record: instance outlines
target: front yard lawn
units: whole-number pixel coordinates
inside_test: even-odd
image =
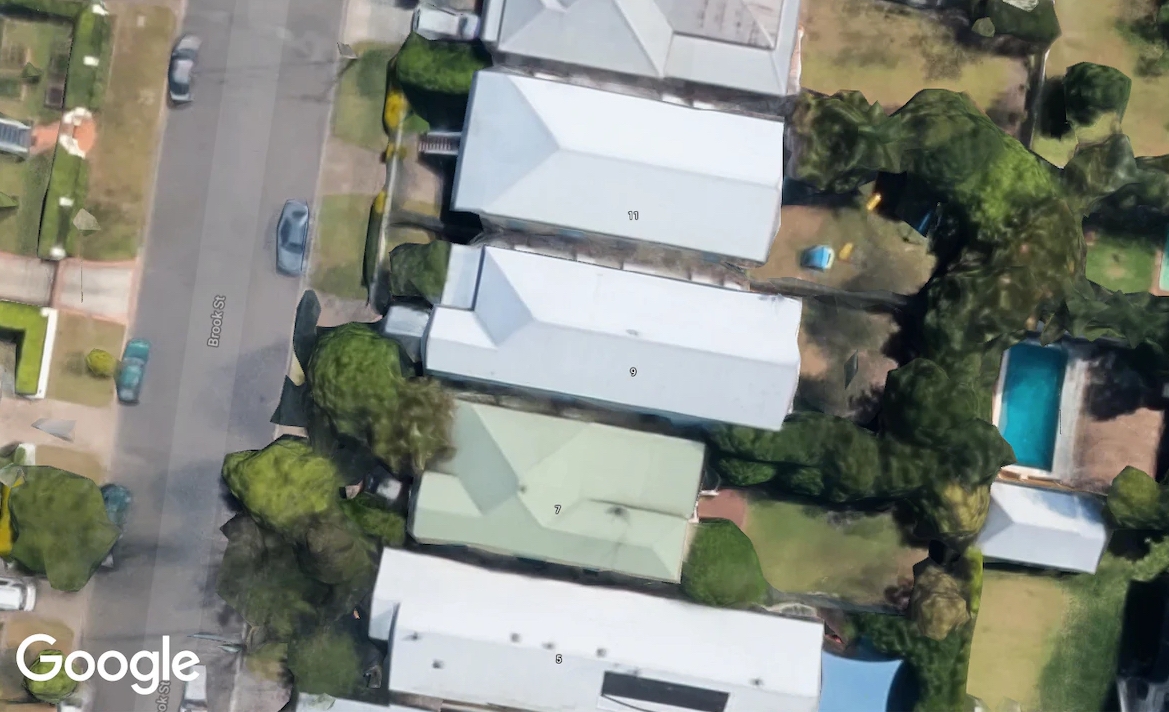
[[[97,219],[101,229],[85,237],[84,258],[95,260],[128,260],[136,255],[150,202],[159,136],[160,114],[165,93],[165,73],[175,29],[175,14],[167,7],[111,2],[110,8],[116,19],[112,69],[101,114],[98,119],[98,138],[89,159],[90,167],[87,207]]]
[[[389,140],[384,128],[383,117],[390,61],[396,52],[396,46],[379,43],[361,43],[353,47],[359,58],[345,69],[337,89],[333,113],[332,135],[346,142],[373,151],[384,152]]]
[[[1152,287],[1156,270],[1157,245],[1150,236],[1123,232],[1113,229],[1108,230],[1096,229],[1086,235],[1089,242],[1087,253],[1086,274],[1089,279],[1107,288],[1128,293],[1146,292]]]
[[[766,579],[777,590],[787,593],[818,593],[860,604],[882,604],[886,602],[886,589],[912,577],[912,566],[928,555],[924,549],[907,545],[891,514],[836,513],[816,507],[791,502],[752,498],[749,502],[745,530],[755,547]]]
[[[316,234],[316,243],[312,251],[311,283],[314,289],[346,299],[366,299],[367,291],[363,284],[363,263],[367,230],[374,196],[349,194],[325,196],[321,202]]]
[[[48,392],[47,396],[52,399],[66,401],[88,406],[100,407],[110,404],[114,391],[113,379],[101,379],[90,374],[85,365],[85,356],[93,348],[104,349],[118,358],[121,354],[125,329],[121,324],[61,311],[58,324],[57,339],[52,358]]]

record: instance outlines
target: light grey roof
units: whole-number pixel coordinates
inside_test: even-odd
[[[630,708],[598,704],[606,671],[728,693],[726,712],[816,712],[820,683],[823,624],[766,614],[704,606],[601,586],[589,586],[499,572],[412,551],[384,550],[371,604],[370,637],[390,642],[388,685],[396,692],[541,712]]]
[[[686,107],[659,101],[493,70],[476,73],[452,196],[454,210],[471,211],[503,223],[513,220],[643,241],[762,262],[766,260],[779,225],[784,163],[783,150],[784,126],[781,122]]]
[[[779,430],[791,407],[799,372],[798,334],[802,303],[788,298],[733,290],[614,269],[536,254],[491,247],[482,248],[482,265],[479,269],[473,310],[435,307],[423,351],[428,372],[573,396],[651,412]]]
[[[1102,502],[1092,495],[1069,492],[998,481],[991,486],[991,504],[986,522],[977,543],[985,557],[1053,569],[1094,573],[1109,538],[1104,519]]]
[[[788,94],[793,52],[797,45],[800,0],[488,0],[483,38],[503,53],[641,76],[679,79],[775,96]]]

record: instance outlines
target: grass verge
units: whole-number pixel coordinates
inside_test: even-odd
[[[367,292],[363,285],[363,265],[370,211],[374,196],[350,194],[326,196],[322,199],[319,214],[311,277],[311,284],[314,289],[346,299],[365,299]]]
[[[332,131],[334,136],[348,143],[373,151],[384,151],[389,139],[383,126],[383,116],[389,71],[389,64],[396,51],[396,46],[378,43],[362,43],[353,47],[359,58],[345,69],[337,89],[333,115]]]
[[[87,209],[97,218],[101,230],[85,237],[84,258],[95,260],[127,260],[136,256],[151,196],[152,177],[158,146],[160,118],[165,87],[165,72],[158,69],[167,65],[176,22],[173,11],[165,7],[111,3],[111,10],[117,17],[112,65],[104,107],[98,120],[98,139],[91,154]]]
[[[101,379],[90,374],[85,365],[85,356],[92,348],[102,348],[117,357],[121,352],[125,328],[119,324],[72,313],[60,312],[57,338],[52,359],[48,392],[49,398],[95,407],[105,406],[111,402],[114,391],[113,379]]]

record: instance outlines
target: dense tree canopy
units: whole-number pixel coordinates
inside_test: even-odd
[[[295,679],[298,691],[311,694],[325,694],[341,698],[351,698],[364,687],[362,663],[371,647],[367,639],[359,641],[353,631],[341,626],[321,627],[308,636],[295,639],[289,646],[287,665]]]
[[[452,419],[453,401],[437,382],[423,378],[409,378],[403,374],[399,347],[391,340],[381,337],[365,324],[351,323],[337,328],[319,339],[306,373],[314,404],[325,414],[335,431],[363,443],[379,458],[393,469],[400,470],[410,465],[420,471],[430,459],[449,446],[449,436]]]
[[[1131,79],[1122,72],[1112,67],[1088,62],[1081,62],[1068,68],[1063,81],[1063,87],[1067,117],[1073,124],[1092,124],[1102,114],[1109,112],[1115,113],[1118,118],[1123,117],[1129,99],[1131,88]]]
[[[426,91],[447,94],[465,95],[469,92],[474,73],[490,65],[490,60],[475,43],[448,41],[430,41],[417,34],[410,34],[393,63],[398,82],[407,88],[416,87]]]
[[[1134,467],[1125,467],[1112,482],[1107,497],[1107,508],[1113,524],[1119,528],[1161,530],[1169,529],[1169,489],[1156,483],[1154,479],[1144,472]]]
[[[750,540],[733,522],[723,519],[713,519],[700,522],[683,568],[681,584],[684,592],[693,600],[710,605],[737,606],[760,603],[765,600],[769,587],[763,576],[758,558]]]
[[[261,450],[243,451],[229,454],[225,457],[222,475],[228,487],[257,522],[291,540],[302,538],[317,519],[339,513],[338,492],[342,484],[336,465],[330,459],[315,452],[305,440],[285,435]]]
[[[12,557],[31,572],[45,574],[53,588],[65,591],[79,591],[90,578],[111,550],[119,535],[119,529],[108,519],[100,489],[92,480],[51,467],[26,465],[23,469],[25,481],[12,489],[9,500],[10,513],[16,537],[12,550]]]
[[[389,290],[393,297],[421,297],[435,305],[440,300],[445,283],[451,243],[445,240],[437,239],[425,244],[405,243],[394,248],[389,257]]]

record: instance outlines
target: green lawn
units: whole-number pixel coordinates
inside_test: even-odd
[[[1087,252],[1086,273],[1089,279],[1107,288],[1128,293],[1146,292],[1152,287],[1156,268],[1157,247],[1149,236],[1097,230]]]
[[[360,43],[353,48],[360,58],[351,63],[344,71],[337,89],[333,113],[332,135],[346,142],[373,151],[384,152],[389,140],[384,128],[383,117],[388,75],[388,65],[397,50],[396,46],[377,43]]]
[[[906,546],[891,514],[850,515],[849,521],[833,525],[828,510],[784,501],[752,499],[749,505],[745,531],[755,546],[765,577],[774,588],[787,593],[821,593],[856,603],[879,604],[885,602],[885,588],[898,585],[899,581],[912,578],[912,565],[928,555],[924,550]]]
[[[31,395],[37,392],[41,370],[41,364],[47,336],[48,318],[41,315],[41,307],[0,300],[0,337],[16,340],[18,345],[18,359],[15,376],[15,389],[17,393]]]
[[[64,22],[52,20],[32,20],[5,18],[3,25],[3,48],[0,52],[0,77],[19,77],[25,62],[30,63],[44,74],[38,83],[25,83],[19,96],[0,96],[0,113],[27,122],[50,123],[59,119],[60,111],[45,108],[44,102],[48,84],[48,69],[54,46],[61,50],[67,50],[73,28]]]
[[[329,294],[348,299],[366,299],[367,291],[362,285],[362,273],[366,234],[374,196],[351,194],[326,196],[321,202],[314,245],[312,249],[311,281],[313,288]]]
[[[985,572],[968,673],[967,692],[985,701],[992,710],[1003,710],[1008,700],[1013,700],[1028,712],[1038,709],[1041,676],[1054,651],[1069,603],[1069,597],[1057,579],[1046,575],[989,569]]]
[[[150,202],[162,104],[165,94],[165,72],[158,69],[167,65],[175,28],[175,14],[166,7],[120,4],[112,8],[116,21],[112,69],[101,114],[98,119],[98,139],[89,160],[90,168],[86,207],[97,219],[101,229],[84,237],[84,259],[107,260],[131,259],[136,255]]]
[[[100,379],[90,374],[85,365],[85,356],[92,348],[102,348],[116,357],[120,357],[125,328],[119,324],[61,311],[51,367],[48,394],[49,398],[66,401],[88,406],[100,407],[110,403],[114,393],[113,379]]]

